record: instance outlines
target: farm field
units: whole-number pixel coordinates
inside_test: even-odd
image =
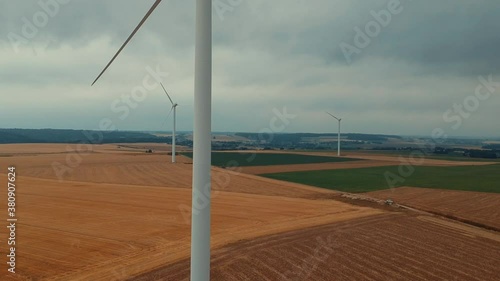
[[[131,185],[186,188],[191,188],[191,180],[192,159],[181,156],[177,157],[178,164],[172,164],[170,156],[163,154],[147,154],[143,152],[128,152],[117,153],[113,151],[109,153],[96,152],[87,154],[64,153],[31,155],[22,155],[14,157],[0,157],[0,166],[6,167],[11,164],[15,164],[20,174],[29,177],[56,180],[97,183],[110,183]],[[265,195],[277,195],[293,197],[309,197],[314,194],[328,191],[304,185],[283,182],[224,169],[214,167],[212,173],[214,179],[213,190],[230,190],[234,192],[251,193]],[[73,163],[77,166],[72,167]]]
[[[481,165],[479,166],[462,166],[444,167],[416,166],[413,173],[402,181],[395,181],[393,187],[397,187],[406,185],[410,186],[443,189],[476,191],[479,192],[491,192],[500,193],[500,165]],[[391,188],[386,179],[385,174],[388,172],[394,175],[399,175],[398,166],[388,166],[386,167],[376,167],[353,169],[308,171],[268,174],[261,175],[270,178],[326,188],[339,191],[360,193]]]
[[[398,204],[402,204],[422,210],[441,214],[445,216],[452,216],[461,220],[474,222],[496,229],[500,232],[500,194],[463,191],[440,190],[424,188],[406,187],[395,188],[395,189],[371,192],[364,195],[385,200],[389,198],[393,200]]]
[[[17,201],[19,208],[18,238],[19,244],[17,253],[18,259],[17,274],[18,280],[28,279],[73,280],[122,280],[126,276],[132,276],[165,264],[186,258],[189,253],[190,227],[190,190],[185,188],[141,186],[133,185],[57,181],[24,176],[19,170]],[[213,193],[213,219],[212,244],[214,248],[241,240],[301,228],[381,213],[380,210],[355,206],[335,201],[321,201],[299,198],[279,197],[231,192]],[[6,203],[5,193],[1,193],[1,202]],[[6,240],[6,232],[2,231],[0,239]],[[1,256],[7,255],[4,247],[0,249]],[[6,265],[2,264],[2,275],[6,271]],[[2,173],[0,180],[5,181],[7,177]]]
[[[457,224],[443,224],[438,220],[427,220],[425,217],[397,214],[383,214],[262,237],[229,245],[215,251],[212,260],[212,275],[214,280],[317,280],[321,281],[340,280],[494,280],[500,275],[498,264],[500,257],[500,240],[491,240],[488,232],[469,227],[464,228]],[[169,276],[169,280],[189,280],[189,261],[185,260],[130,280],[138,281],[155,280],[160,276]]]
[[[342,169],[371,167],[394,166],[400,165],[402,162],[400,158],[390,154],[386,155],[382,154],[374,154],[356,153],[354,154],[350,153],[337,158],[352,159],[357,161],[323,163],[294,164],[245,166],[241,167],[241,171],[248,174],[253,174],[257,175],[262,174],[292,172],[304,171],[327,170]],[[457,166],[480,165],[489,165],[497,163],[490,161],[454,161],[442,159],[415,159],[419,161],[415,166]],[[333,152],[291,151],[275,151],[271,152],[267,151],[254,151],[251,153],[259,153],[259,156],[272,153],[275,154],[289,154],[302,155],[336,157],[337,153]],[[407,158],[402,160],[408,161]]]
[[[237,166],[243,167],[246,166],[258,166],[281,165],[300,164],[321,163],[344,162],[355,161],[358,159],[316,155],[311,155],[292,153],[276,153],[272,152],[266,153],[242,152],[212,152],[212,165],[221,167],[228,166],[226,167]],[[182,154],[192,159],[192,152],[187,152]]]
[[[0,157],[7,157],[28,155],[55,154],[79,152],[84,153],[92,152],[97,153],[112,153],[135,152],[142,153],[146,150],[149,149],[166,152],[170,152],[171,146],[166,144],[148,143],[112,144],[89,145],[83,144],[48,144],[45,143],[41,144],[0,144]],[[180,150],[187,149],[181,146],[176,146]]]
[[[432,216],[370,204],[354,204],[336,199],[341,193],[326,189],[247,174],[244,166],[233,170],[213,167],[212,218],[212,280],[302,280],[336,280],[351,276],[375,280],[411,280],[440,279],[489,280],[498,273],[495,261],[500,258],[500,235],[495,232]],[[0,168],[15,164],[17,173],[18,239],[16,275],[6,275],[6,263],[1,266],[0,280],[187,280],[190,249],[191,158],[178,156],[179,163],[172,164],[160,144],[153,153],[145,153],[143,143],[125,150],[117,145],[94,146],[91,152],[66,151],[67,145],[41,146],[39,154],[36,147],[20,147],[8,157],[0,157]],[[370,160],[308,164],[313,165],[386,165]],[[6,170],[0,170],[0,182],[6,182]],[[0,193],[0,203],[6,205],[6,193]],[[4,229],[0,234],[0,241],[6,241],[7,234]],[[454,209],[450,206],[449,210],[459,216],[459,205]],[[0,245],[0,256],[6,256],[6,248]],[[493,220],[496,215],[491,214],[487,220]],[[59,165],[67,166],[62,173]],[[0,146],[0,152],[10,149]],[[490,206],[496,202],[484,200]]]
[[[20,247],[18,255],[21,269],[29,269],[19,276],[38,278],[52,277],[56,280],[73,280],[78,277],[87,280],[113,280],[117,274],[121,277],[136,274],[133,270],[146,269],[155,266],[150,256],[165,252],[166,248],[180,248],[174,252],[159,256],[156,262],[174,260],[189,252],[189,218],[191,167],[186,159],[175,165],[170,163],[166,155],[124,152],[120,154],[114,152],[106,153],[100,151],[82,155],[80,164],[64,174],[60,182],[52,166],[53,162],[67,164],[67,156],[76,154],[64,151],[65,147],[56,147],[48,154],[24,155],[25,150],[20,151],[18,156],[0,158],[0,165],[5,166],[15,163],[18,174],[18,205],[31,207],[19,210],[20,229],[25,229],[19,238],[25,242],[26,252]],[[381,211],[367,208],[353,208],[349,205],[334,201],[319,203],[314,200],[296,198],[324,193],[323,190],[294,184],[290,185],[249,175],[240,175],[235,172],[214,168],[214,179],[221,179],[213,184],[215,190],[229,189],[233,192],[214,193],[214,223],[221,234],[220,243],[228,243],[236,239],[247,239],[252,231],[244,227],[245,222],[261,235],[292,228],[326,223],[332,220],[375,214]],[[116,268],[112,260],[117,257],[115,262],[122,267],[128,264],[127,259],[133,259],[136,267]],[[240,193],[244,191],[286,197],[273,197]],[[255,214],[265,212],[255,217],[247,215],[250,209]],[[299,202],[306,203],[297,214]],[[49,270],[43,269],[47,262],[52,262]],[[277,221],[268,221],[274,212]],[[86,276],[89,266],[93,269],[90,276]],[[226,202],[219,206],[218,200],[223,200],[227,196]],[[1,180],[6,181],[5,173],[1,173]],[[277,198],[281,198],[277,205],[273,203]],[[7,200],[2,192],[2,203]],[[329,212],[324,203],[331,206]],[[148,260],[146,265],[140,257]],[[243,207],[246,203],[254,206]]]

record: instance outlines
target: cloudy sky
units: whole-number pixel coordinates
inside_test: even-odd
[[[494,0],[401,0],[399,4],[397,0],[214,0],[213,19],[213,130],[257,132],[269,127],[278,110],[293,115],[283,132],[332,132],[337,126],[325,111],[344,117],[343,126],[346,132],[422,135],[430,136],[433,129],[440,128],[452,136],[500,136],[500,1]],[[162,127],[169,110],[169,101],[156,83],[136,100],[144,81],[156,71],[173,97],[180,105],[178,109],[178,130],[193,130],[194,50],[194,0],[164,0],[132,41],[95,86],[89,86],[152,4],[153,0],[113,0],[95,1],[73,0],[40,0],[14,1],[0,0],[0,128],[53,128],[98,129],[103,120],[120,130],[170,130],[171,121]]]

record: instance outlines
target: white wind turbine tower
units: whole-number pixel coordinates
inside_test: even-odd
[[[195,60],[194,119],[193,164],[192,210],[191,241],[191,281],[210,281],[210,226],[211,200],[210,196],[211,184],[211,103],[212,71],[212,0],[196,0]],[[104,69],[92,84],[98,80],[136,33],[162,0],[156,0],[153,5]]]
[[[337,118],[337,117],[328,112],[325,112],[334,118],[338,121],[338,156],[340,156],[340,142],[341,126],[341,120],[342,120],[341,118]]]
[[[160,84],[170,101],[172,105],[171,109],[168,115],[173,111],[173,123],[172,142],[172,163],[176,163],[176,117],[176,109],[178,105],[176,102],[175,104],[166,90],[162,83],[160,83]]]

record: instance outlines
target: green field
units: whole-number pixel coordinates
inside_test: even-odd
[[[416,167],[413,174],[404,178],[404,182],[395,184],[396,187],[403,186],[421,187],[430,188],[500,193],[500,165],[487,165],[485,166],[438,167],[426,167],[424,166]],[[357,193],[381,190],[390,188],[385,176],[388,171],[394,175],[400,175],[398,171],[398,166],[381,167],[351,169],[329,170],[295,172],[268,174],[260,175],[270,178],[315,186],[334,190]]]
[[[299,164],[318,163],[355,161],[359,159],[357,159],[321,156],[304,155],[298,154],[274,153],[250,153],[228,152],[212,152],[212,165],[221,167],[226,166],[261,166],[276,165]],[[192,158],[192,153],[182,153],[182,155]]]

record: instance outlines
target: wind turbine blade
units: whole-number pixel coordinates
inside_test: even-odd
[[[137,32],[152,13],[162,0],[156,0],[152,7],[150,9],[144,17],[136,27],[130,35],[125,42],[120,48],[116,54],[115,54],[111,60],[102,71],[94,81],[92,84],[92,87],[104,73],[113,62],[116,58]]]
[[[160,83],[160,84],[163,89],[171,102],[172,105],[174,105],[174,104],[171,98],[165,88],[161,82]]]
[[[341,121],[338,119],[340,118],[335,117],[335,116],[328,112],[325,112],[337,120]]]
[[[163,128],[168,120],[170,115],[171,115],[172,111],[173,111],[174,107],[172,107],[167,116],[161,127]]]

